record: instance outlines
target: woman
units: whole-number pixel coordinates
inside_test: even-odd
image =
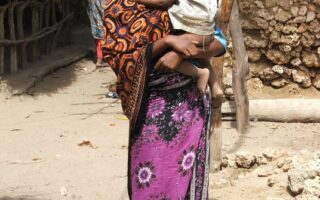
[[[103,19],[104,7],[103,9],[104,4],[105,6],[106,0],[88,0],[87,3],[87,12],[90,20],[91,28],[91,33],[94,39],[95,39],[97,58],[96,67],[105,67],[108,65],[107,64],[103,62],[102,46],[105,36],[105,29]]]
[[[177,36],[169,35],[172,30],[168,14],[165,9],[175,1],[155,1],[147,7],[140,3],[127,0],[107,0],[106,8],[104,17],[107,31],[106,43],[103,47],[105,60],[109,63],[117,76],[117,91],[120,96],[123,110],[130,120],[129,158],[128,169],[128,187],[130,199],[137,200],[149,200],[159,199],[163,200],[190,199],[208,199],[208,188],[209,160],[208,133],[210,110],[210,100],[208,92],[202,97],[198,91],[196,81],[181,74],[166,72],[172,70],[187,56],[191,56],[195,58],[202,58],[217,55],[224,51],[223,46],[216,40],[203,50],[196,47],[193,42]],[[162,56],[171,49],[176,50]]]

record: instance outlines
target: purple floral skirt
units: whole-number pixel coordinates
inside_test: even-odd
[[[130,137],[129,166],[129,193],[132,200],[204,200],[208,199],[209,151],[208,132],[209,128],[210,104],[208,94],[203,97],[199,94],[195,81],[179,74],[170,74],[166,75],[162,75],[160,79],[150,76],[149,95],[146,100],[145,109],[141,114],[139,124],[139,131]]]

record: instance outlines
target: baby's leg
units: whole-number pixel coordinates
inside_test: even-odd
[[[197,78],[197,85],[199,89],[202,93],[205,93],[205,90],[208,82],[209,76],[210,73],[208,68],[199,68],[195,66],[190,62],[186,60],[184,60],[177,66],[176,71],[181,73],[185,75]]]
[[[209,78],[208,83],[210,87],[212,96],[214,98],[222,97],[223,96],[223,92],[221,87],[220,86],[218,79],[215,72],[214,73],[213,67],[210,62],[209,60],[203,59],[198,61],[200,62],[200,66],[204,67],[209,69],[210,73],[210,74]]]

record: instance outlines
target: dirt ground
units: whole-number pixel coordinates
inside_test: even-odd
[[[15,97],[7,97],[0,94],[0,148],[0,200],[103,200],[128,200],[126,189],[127,143],[128,137],[128,121],[123,118],[118,99],[104,98],[107,91],[106,86],[115,79],[110,69],[95,71],[92,61],[85,59],[69,67],[58,71],[48,76],[26,95]],[[242,151],[249,151],[257,154],[268,148],[275,148],[279,147],[299,153],[307,151],[313,152],[320,149],[320,124],[287,124],[258,122],[252,123],[249,133],[245,135],[237,134],[231,122],[223,122],[223,146],[224,153],[232,153]],[[284,198],[286,200],[295,199],[282,187],[267,188],[265,178],[259,178],[251,173],[231,169],[227,169],[211,176],[210,193],[212,198],[219,200],[264,200],[271,196]],[[282,174],[278,178],[285,178]],[[229,183],[222,183],[224,179]]]

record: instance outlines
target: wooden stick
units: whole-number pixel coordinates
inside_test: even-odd
[[[73,14],[70,14],[69,16],[62,20],[57,24],[51,27],[46,28],[44,29],[40,32],[27,38],[20,40],[0,40],[0,46],[11,45],[15,45],[23,43],[29,43],[44,37],[50,34],[51,34],[56,31],[59,27],[60,26],[68,22],[73,16]]]
[[[16,40],[15,22],[15,12],[14,14],[15,8],[13,4],[11,4],[11,5],[9,8],[9,21],[10,39],[12,40]],[[12,45],[10,49],[10,71],[11,73],[15,73],[18,71],[17,58],[17,47],[18,46]]]
[[[210,131],[210,152],[211,156],[210,163],[210,172],[220,171],[221,160],[222,158],[222,130],[221,123],[222,119],[221,108],[219,104],[219,107],[215,105],[214,98],[213,101],[213,108],[211,117],[212,121]],[[233,0],[223,0],[221,4],[220,13],[218,17],[217,15],[216,22],[217,26],[221,28],[224,33],[227,33],[228,24],[232,6],[233,4]],[[212,60],[212,65],[214,69],[214,72],[217,78],[221,88],[222,88],[223,72],[223,68],[224,58],[223,56],[214,58]],[[223,101],[221,99],[217,101]]]
[[[32,34],[34,35],[38,33],[39,31],[40,24],[39,17],[39,12],[40,4],[35,4],[37,3],[33,4],[31,8],[32,8]],[[37,40],[33,42],[32,41],[31,47],[32,51],[31,49],[32,56],[31,57],[31,62],[33,62],[39,58],[39,49],[38,42]]]
[[[56,10],[56,4],[55,0],[51,0],[51,21],[52,25],[55,25],[57,23]]]
[[[22,39],[25,37],[24,34],[23,18],[25,9],[26,8],[28,4],[26,3],[22,4],[21,4],[16,8],[17,22],[17,31],[18,39]],[[27,51],[26,46],[28,45],[21,43],[23,44],[20,44],[21,49],[19,50],[21,51],[20,56],[21,56],[20,61],[21,68],[26,68],[28,62],[27,57]]]
[[[0,7],[0,41],[2,38],[3,40],[5,36],[4,25],[4,15],[6,11],[6,8],[2,7]],[[1,46],[0,47],[0,75],[3,75],[5,70],[4,67],[5,66],[4,62],[4,58],[5,48]]]
[[[245,133],[247,128],[249,125],[249,105],[248,96],[247,92],[246,79],[248,72],[248,58],[243,38],[242,30],[241,26],[238,3],[239,2],[235,1],[232,11],[230,21],[230,28],[233,44],[233,51],[235,59],[233,70],[233,88],[234,94],[237,110],[236,116],[237,120],[237,131],[240,133]]]
[[[45,27],[50,27],[50,7],[51,3],[49,0],[44,4],[45,6]]]

